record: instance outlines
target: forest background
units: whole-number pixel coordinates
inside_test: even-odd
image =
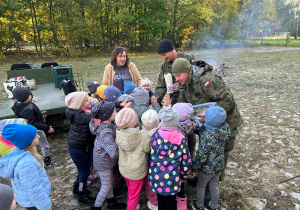
[[[176,48],[187,50],[192,50],[204,48],[215,48],[249,46],[264,43],[265,37],[278,36],[284,37],[287,46],[291,37],[297,39],[299,35],[298,24],[299,24],[300,0],[0,0],[0,60],[12,52],[30,49],[40,55],[47,55],[69,57],[85,56],[91,53],[108,53],[117,45],[128,47],[133,52],[146,52],[155,51],[159,40],[167,38],[173,42]]]

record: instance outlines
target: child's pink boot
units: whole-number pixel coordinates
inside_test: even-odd
[[[177,204],[177,209],[180,210],[187,210],[187,196],[186,193],[184,198],[179,198],[181,197],[176,196]]]

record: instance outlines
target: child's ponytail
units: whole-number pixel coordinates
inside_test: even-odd
[[[41,156],[38,152],[36,146],[29,145],[26,149],[23,150],[28,151],[40,162],[40,163],[43,168],[44,168],[44,164],[43,160]]]

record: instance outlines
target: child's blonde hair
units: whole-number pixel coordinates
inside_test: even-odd
[[[23,150],[28,151],[40,162],[40,163],[42,167],[44,167],[44,163],[42,158],[40,154],[38,152],[36,146],[30,145],[25,149]]]

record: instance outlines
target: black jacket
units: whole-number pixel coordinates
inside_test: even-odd
[[[95,137],[95,136],[91,134],[89,126],[89,123],[91,119],[91,114],[86,112],[83,110],[77,110],[68,108],[65,113],[66,117],[70,120],[71,124],[68,137],[67,142],[71,147],[80,148],[84,148],[88,146],[94,141]]]
[[[31,102],[25,103],[16,101],[14,104],[15,105],[11,108],[15,114],[18,118],[22,118],[26,119],[28,124],[32,125],[38,129],[38,130],[42,130],[46,132],[48,132],[50,128],[51,127],[44,123],[44,119],[42,114],[38,107],[33,103]]]

